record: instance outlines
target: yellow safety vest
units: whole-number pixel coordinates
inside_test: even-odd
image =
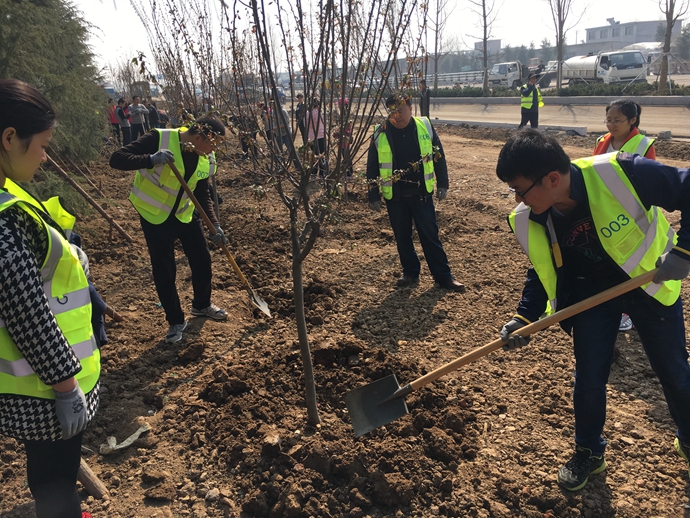
[[[658,258],[672,249],[677,241],[677,236],[658,207],[652,206],[648,211],[644,206],[622,167],[617,162],[617,152],[572,161],[582,172],[588,197],[589,207],[597,234],[604,250],[627,275],[632,278],[654,269]],[[550,213],[545,226],[529,219],[530,209],[524,203],[520,203],[509,217],[509,222],[518,241],[528,256],[548,296],[547,314],[556,310],[557,304],[556,296],[557,268],[562,266],[561,252],[555,236],[555,232]],[[641,287],[645,292],[664,305],[669,306],[676,302],[680,294],[681,281],[672,280],[659,284],[649,283]]]
[[[529,110],[533,107],[533,95],[532,93],[528,96],[521,96],[521,108]],[[537,92],[538,106],[540,108],[544,106],[542,95],[538,86],[534,85]],[[523,84],[522,88],[527,88],[527,84]]]
[[[641,134],[637,134],[624,143],[620,150],[620,151],[634,154],[638,154],[644,157],[649,149],[654,143],[655,139]],[[605,134],[597,139],[597,144],[607,136]]]
[[[435,185],[433,153],[432,137],[433,133],[430,121],[427,117],[414,117],[417,129],[418,140],[423,164],[423,176],[427,192],[432,193]],[[393,198],[393,180],[392,176],[393,168],[393,156],[390,144],[384,131],[377,125],[374,132],[379,164],[379,173],[381,178],[381,182],[380,186],[384,199],[389,200]]]
[[[0,191],[0,212],[16,204],[28,213],[45,229],[48,240],[48,254],[40,268],[43,281],[43,289],[51,310],[60,329],[82,365],[82,370],[75,376],[84,392],[88,393],[95,387],[100,375],[100,354],[96,340],[92,333],[91,314],[91,305],[88,284],[79,259],[73,249],[62,234],[44,221],[40,211],[36,210],[36,204],[19,198],[5,191]],[[0,318],[0,393],[21,395],[46,399],[54,399],[54,391],[40,380],[16,346],[9,334],[4,322]]]
[[[151,169],[141,169],[137,171],[129,198],[138,212],[144,219],[153,224],[160,224],[166,221],[173,209],[176,199],[182,188],[168,164],[155,166]],[[185,174],[180,142],[180,133],[187,129],[154,129],[159,135],[159,149],[168,149],[173,152],[175,165],[184,178]],[[187,182],[192,192],[199,180],[205,179],[215,174],[215,153],[208,156],[199,156],[197,168]],[[177,219],[184,223],[191,222],[194,206],[187,194],[183,192],[179,205],[175,213]]]
[[[4,189],[8,192],[21,200],[25,201],[42,211],[47,213],[60,227],[68,240],[72,234],[77,218],[67,211],[61,204],[58,196],[51,197],[46,202],[40,202],[18,184],[6,177]]]

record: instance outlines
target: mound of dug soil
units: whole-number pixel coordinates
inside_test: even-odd
[[[263,202],[250,195],[259,178],[249,165],[225,160],[220,170],[221,220],[237,263],[274,314],[270,320],[253,308],[225,256],[214,251],[214,302],[228,310],[231,319],[222,323],[193,318],[182,342],[170,345],[162,341],[167,328],[153,285],[147,253],[136,214],[126,200],[133,174],[111,171],[104,162],[91,167],[108,198],[106,208],[136,241],[127,244],[94,212],[78,222],[96,286],[125,321],[106,323],[110,341],[103,349],[103,393],[99,415],[85,435],[83,457],[109,490],[109,498],[97,501],[82,487],[83,508],[97,517],[429,517],[687,517],[690,491],[686,464],[673,452],[674,427],[635,330],[618,335],[622,353],[611,371],[607,428],[609,468],[577,493],[564,492],[556,485],[556,469],[571,456],[574,430],[571,401],[573,362],[570,339],[556,327],[539,333],[526,348],[512,353],[495,352],[406,397],[410,414],[356,439],[343,398],[348,391],[393,373],[402,385],[496,338],[501,325],[514,313],[528,263],[504,221],[515,202],[495,175],[495,158],[509,132],[443,126],[439,129],[448,158],[451,181],[449,198],[437,206],[441,235],[455,276],[467,286],[465,294],[441,291],[424,269],[419,285],[401,290],[394,287],[400,268],[387,214],[368,211],[364,182],[349,185],[349,200],[324,228],[304,266],[308,329],[314,364],[321,425],[307,426],[302,366],[293,315],[288,214],[272,190]],[[0,439],[1,474],[0,517],[34,517],[26,480],[23,447],[10,439]],[[185,308],[191,305],[191,280],[186,258],[178,249],[178,288]],[[151,428],[130,446],[103,456],[98,448],[112,435],[119,444],[146,422]],[[594,144],[588,140],[559,135],[571,156],[585,156]],[[677,165],[687,162],[687,153],[659,143],[659,159]]]

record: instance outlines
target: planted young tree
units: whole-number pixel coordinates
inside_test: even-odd
[[[489,57],[488,42],[492,35],[492,28],[498,14],[496,10],[494,0],[468,0],[473,7],[470,8],[472,12],[479,16],[479,27],[481,30],[481,37],[473,37],[482,41],[482,65],[484,72],[482,88],[486,96],[489,92],[488,80],[489,72],[488,61]]]
[[[344,175],[358,164],[361,149],[369,140],[371,126],[380,113],[381,101],[387,91],[395,59],[405,39],[419,42],[419,37],[410,33],[410,21],[417,8],[417,0],[368,0],[357,2],[327,0],[321,3],[280,0],[270,2],[217,0],[148,0],[148,8],[144,9],[140,0],[130,0],[156,24],[147,24],[155,68],[165,76],[166,94],[172,102],[193,104],[190,82],[214,97],[213,110],[234,124],[248,150],[242,161],[261,182],[252,190],[263,198],[275,196],[287,209],[292,249],[291,267],[296,323],[305,375],[308,422],[313,426],[320,422],[317,404],[304,302],[303,263],[314,247],[323,224],[335,212],[342,197]],[[305,125],[315,137],[309,144],[301,145],[301,139],[283,138],[284,127],[295,131],[296,122],[283,112],[278,89],[278,75],[281,71],[290,78],[291,110],[294,114],[294,95],[301,89],[311,110]],[[211,26],[211,18],[194,16],[192,12],[208,13],[215,10],[220,14]],[[409,83],[409,75],[400,78],[404,85]]]
[[[446,32],[447,21],[457,5],[453,3],[451,8],[450,0],[436,0],[433,12],[429,23],[434,33],[434,52],[433,56],[434,66],[434,91],[438,90],[438,78],[440,61],[450,52],[450,48],[455,44],[455,38]]]
[[[563,55],[567,32],[581,21],[586,9],[583,9],[575,22],[568,24],[568,20],[572,12],[574,0],[546,0],[550,8],[555,29],[557,56],[557,76],[556,88],[559,93],[562,85],[562,71]]]
[[[664,15],[666,21],[662,52],[662,58],[658,82],[658,93],[663,95],[669,93],[668,74],[668,58],[671,48],[671,40],[673,28],[676,22],[687,13],[690,6],[689,0],[659,0],[659,8]]]

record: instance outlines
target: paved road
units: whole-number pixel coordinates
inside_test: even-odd
[[[431,114],[432,119],[502,123],[510,123],[514,121],[516,127],[520,121],[520,109],[517,97],[515,105],[434,105],[432,97]],[[572,126],[586,126],[589,132],[602,132],[607,131],[604,124],[605,112],[605,105],[577,106],[547,106],[540,109],[539,121],[541,125]],[[645,106],[642,111],[640,128],[655,137],[660,131],[671,131],[674,137],[690,137],[690,110],[686,107],[676,106],[672,107],[652,106]]]

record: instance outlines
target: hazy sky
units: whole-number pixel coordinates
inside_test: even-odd
[[[132,59],[138,50],[147,51],[147,41],[143,23],[138,19],[128,0],[73,0],[89,22],[95,26],[91,43],[101,65],[115,62],[119,59]],[[546,0],[533,0],[527,3],[513,0],[495,0],[495,4],[501,6],[493,29],[493,39],[502,39],[502,44],[515,46],[532,42],[538,47],[545,36],[553,44],[555,40],[550,10]],[[613,17],[622,23],[634,21],[662,20],[657,0],[607,0],[597,9],[595,0],[574,0],[576,15],[572,16],[571,25],[585,9],[581,22],[567,33],[567,40],[571,43],[585,38],[585,28],[607,25],[606,18]],[[447,30],[471,48],[475,40],[471,36],[481,33],[478,28],[479,17],[470,11],[470,3],[466,0],[450,0],[450,4],[456,3],[455,9],[449,18]]]

